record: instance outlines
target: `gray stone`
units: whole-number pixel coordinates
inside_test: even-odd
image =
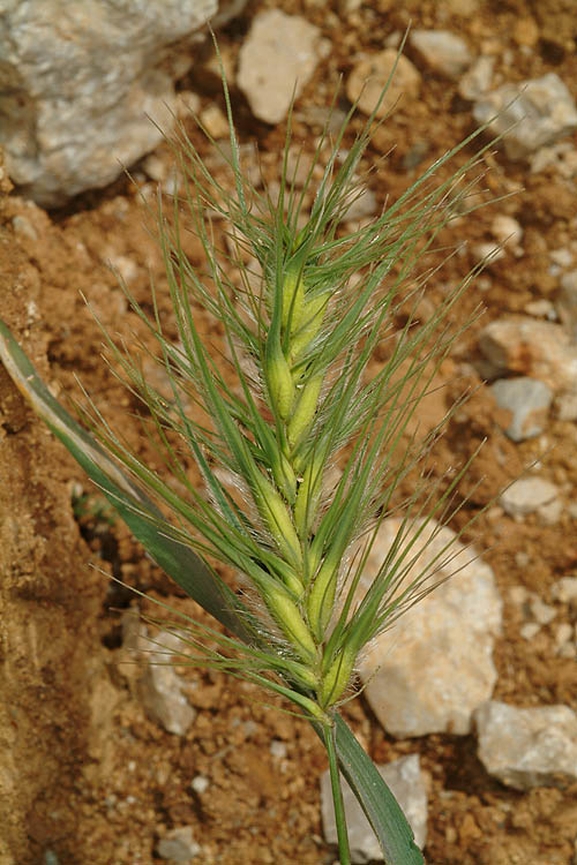
[[[5,148],[8,173],[21,192],[44,206],[57,206],[86,189],[103,187],[118,177],[124,166],[129,166],[160,143],[162,135],[151,118],[166,132],[170,129],[175,101],[173,81],[184,75],[194,60],[191,48],[199,30],[217,10],[219,0],[84,0],[80,3],[52,0],[39,3],[5,0],[0,17],[0,60],[2,72],[0,144]]]
[[[520,517],[537,511],[550,503],[558,497],[560,491],[555,484],[540,477],[522,477],[512,483],[499,497],[499,502],[507,514],[514,517]]]
[[[153,641],[145,638],[140,638],[140,648],[146,650],[147,667],[139,682],[139,694],[144,707],[149,717],[170,733],[181,736],[185,735],[196,718],[196,712],[190,705],[183,691],[183,681],[174,669],[174,654],[186,654],[186,644],[176,634],[162,630]]]
[[[427,796],[425,779],[420,767],[419,755],[414,754],[377,767],[378,771],[397,799],[413,831],[416,843],[421,849],[425,846],[427,833]],[[351,789],[342,778],[342,782],[345,810],[353,863],[364,863],[384,860],[377,838]],[[321,778],[321,807],[324,835],[327,842],[331,844],[337,843],[337,833],[334,814],[329,774],[327,770]]]
[[[500,702],[489,701],[475,712],[475,716],[478,738],[478,755],[487,772],[508,786],[521,790],[527,790],[536,786],[553,786],[577,780],[577,715],[568,706],[562,705],[520,709]]]
[[[492,655],[495,636],[500,632],[502,617],[502,602],[497,590],[491,568],[461,544],[450,529],[433,523],[417,538],[418,524],[408,531],[404,544],[415,543],[409,555],[414,562],[403,582],[405,586],[420,575],[434,571],[428,585],[444,582],[402,615],[397,624],[374,640],[361,661],[360,674],[365,686],[365,695],[379,721],[388,732],[398,737],[419,736],[435,732],[466,734],[470,731],[472,712],[490,697],[497,677]],[[392,518],[382,523],[368,559],[361,589],[365,591],[393,544],[401,525],[401,519]]]
[[[327,45],[320,37],[320,29],[299,16],[290,16],[278,9],[271,9],[258,13],[254,18],[250,32],[240,51],[237,83],[247,98],[253,113],[256,117],[270,124],[280,123],[287,115],[292,101],[299,96],[303,88],[310,79],[321,57],[326,53]]]
[[[157,854],[163,859],[175,862],[188,862],[196,857],[200,854],[202,849],[198,843],[193,839],[193,829],[189,826],[178,827],[168,831],[164,837],[158,842],[156,850]]]
[[[509,411],[511,416],[509,424],[505,431],[508,437],[517,443],[541,434],[545,428],[548,414],[553,398],[551,390],[545,383],[526,377],[497,380],[490,388],[499,407]]]
[[[472,61],[472,56],[466,43],[463,39],[455,34],[445,30],[432,30],[414,29],[410,35],[410,44],[430,70],[448,78],[457,78],[468,68]]]
[[[476,103],[473,111],[475,119],[479,124],[489,124],[490,134],[503,136],[502,142],[507,156],[514,161],[525,159],[540,148],[574,132],[577,128],[577,108],[570,92],[562,80],[554,73],[548,73],[540,78],[513,84],[507,84],[481,97]]]

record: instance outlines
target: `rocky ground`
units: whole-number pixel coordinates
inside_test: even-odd
[[[498,90],[551,76],[529,106],[531,121],[508,131],[502,145],[484,156],[480,194],[489,206],[452,222],[441,241],[456,253],[430,281],[420,314],[425,318],[448,289],[484,258],[486,266],[460,302],[452,324],[466,324],[481,303],[484,313],[460,336],[440,373],[442,387],[424,409],[423,424],[436,423],[466,386],[473,394],[454,417],[433,455],[439,471],[463,460],[485,442],[460,491],[470,502],[454,523],[481,514],[468,538],[491,571],[502,606],[502,623],[491,632],[493,676],[477,734],[469,716],[464,731],[439,718],[425,731],[387,730],[368,693],[347,704],[343,712],[378,764],[416,753],[427,798],[426,860],[433,865],[570,865],[577,860],[576,648],[577,390],[575,331],[577,276],[576,137],[577,21],[571,0],[422,0],[333,3],[287,0],[281,3],[252,3],[219,34],[242,144],[260,151],[254,166],[273,187],[278,178],[287,82],[281,77],[271,98],[259,81],[254,20],[270,8],[298,18],[280,28],[306,55],[307,74],[293,110],[294,141],[310,155],[340,80],[344,79],[336,111],[346,110],[367,75],[386,75],[388,57],[411,22],[399,102],[375,136],[364,163],[370,181],[355,218],[369,218],[472,130],[491,109],[531,98],[532,89]],[[201,615],[146,558],[61,447],[34,418],[0,369],[0,606],[2,626],[0,736],[0,865],[146,865],[156,862],[331,864],[336,854],[322,833],[319,780],[325,768],[322,749],[311,729],[248,685],[197,669],[177,668],[172,684],[186,697],[188,710],[170,732],[149,714],[142,690],[145,661],[132,650],[137,606],[130,591],[111,583],[91,564],[185,612]],[[114,184],[49,212],[16,195],[4,175],[1,224],[2,313],[57,396],[79,398],[77,378],[112,424],[120,425],[135,449],[155,466],[157,457],[129,419],[137,406],[101,360],[101,334],[82,297],[86,297],[104,325],[130,340],[138,327],[109,264],[118,270],[139,302],[150,307],[150,279],[163,288],[163,260],[150,235],[145,201],[153,202],[156,186],[174,188],[170,150],[162,146]],[[526,721],[515,715],[504,771],[491,762],[490,721],[505,723],[500,703],[521,709],[565,708],[537,717],[529,734],[554,762],[528,769],[514,749]],[[216,139],[223,135],[223,104],[212,54],[208,48],[179,86],[182,106],[192,103]],[[189,134],[218,173],[219,157],[187,118]],[[461,42],[426,41],[420,31],[448,31]],[[367,87],[352,131],[360,126],[372,94]],[[200,264],[200,250],[192,238],[187,253]],[[161,297],[161,313],[170,322],[170,309]]]

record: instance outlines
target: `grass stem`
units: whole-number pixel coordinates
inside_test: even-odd
[[[336,727],[332,724],[324,728],[324,741],[328,757],[331,788],[337,834],[340,865],[350,865],[351,859],[344,804],[336,745]]]

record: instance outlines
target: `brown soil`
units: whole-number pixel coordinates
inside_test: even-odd
[[[72,500],[91,488],[79,468],[26,407],[0,367],[0,601],[1,623],[0,686],[0,865],[40,865],[55,852],[61,865],[146,865],[158,861],[154,845],[169,828],[190,824],[203,850],[202,863],[280,863],[310,865],[333,862],[336,854],[322,842],[317,781],[325,766],[321,745],[307,724],[267,704],[268,698],[245,684],[198,670],[184,671],[198,718],[184,738],[172,736],[147,719],[133,687],[137,670],[120,651],[121,613],[134,602],[129,593],[112,586],[90,563],[185,610],[193,607],[144,556],[122,525],[99,517],[94,493],[83,516]],[[150,237],[135,187],[121,179],[114,187],[79,198],[64,211],[47,214],[5,190],[0,220],[2,315],[56,394],[79,396],[76,375],[105,416],[125,430],[135,449],[146,456],[147,445],[128,421],[134,404],[101,360],[101,335],[80,294],[88,299],[105,326],[130,338],[138,328],[108,263],[122,271],[140,302],[150,298],[150,276],[162,287],[162,260]],[[574,862],[577,815],[576,789],[539,788],[525,794],[508,790],[489,777],[476,758],[474,737],[433,736],[401,743],[382,733],[362,698],[346,706],[346,716],[377,762],[418,751],[431,780],[427,861],[433,865],[567,865]],[[359,52],[379,51],[393,30],[403,31],[411,17],[413,26],[452,29],[495,60],[507,80],[533,78],[554,70],[577,96],[576,20],[571,0],[478,1],[475,14],[460,17],[456,0],[370,1],[342,19],[324,3],[288,0],[276,5],[318,23],[333,46],[297,105],[295,138],[312,149],[317,131],[308,107],[328,105],[340,74],[347,74]],[[573,517],[567,511],[553,527],[530,518],[517,523],[491,507],[478,523],[474,542],[493,567],[505,602],[505,630],[496,650],[499,678],[495,697],[522,706],[564,703],[577,710],[577,664],[556,654],[552,628],[545,627],[531,642],[521,638],[522,612],[510,602],[509,587],[523,585],[550,603],[553,581],[574,571],[577,554]],[[549,251],[568,246],[575,223],[575,182],[552,171],[532,175],[500,154],[489,158],[485,183],[491,195],[515,195],[453,226],[447,243],[486,240],[495,212],[514,215],[525,229],[524,257],[496,262],[462,301],[458,314],[464,323],[481,298],[486,310],[483,323],[552,296],[558,283],[550,271]],[[577,438],[574,423],[551,421],[544,437],[513,446],[503,435],[492,398],[481,389],[459,414],[436,453],[439,466],[467,455],[486,437],[487,441],[468,483],[483,479],[470,507],[478,509],[538,457],[544,475],[559,484],[570,502],[577,486]],[[454,84],[425,75],[421,101],[394,115],[378,134],[365,165],[396,147],[371,182],[380,201],[397,195],[416,174],[406,167],[425,141],[427,150],[419,171],[471,131],[471,109],[458,98]],[[274,176],[283,133],[255,123],[235,91],[241,139],[258,142],[266,175]],[[453,359],[441,370],[451,389],[479,381],[472,369],[478,323],[456,345]],[[254,4],[219,37],[225,57],[234,59],[258,4]],[[468,252],[455,257],[429,288],[433,298],[474,263]],[[203,107],[221,99],[209,72],[182,83],[200,94]],[[201,774],[211,781],[207,793],[195,794],[190,781]],[[285,743],[286,758],[272,756],[271,740]],[[170,153],[161,147],[158,157],[168,169]],[[142,188],[146,176],[136,167],[136,184]],[[554,622],[572,621],[567,608]]]

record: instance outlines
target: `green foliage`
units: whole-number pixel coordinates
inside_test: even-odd
[[[475,207],[469,175],[478,158],[466,161],[451,178],[434,181],[447,162],[471,142],[465,142],[434,164],[412,187],[371,223],[345,233],[342,220],[359,191],[356,172],[370,140],[374,117],[351,143],[346,140],[354,106],[334,141],[325,132],[302,191],[289,171],[290,130],[287,136],[278,197],[251,185],[244,172],[225,85],[230,127],[227,182],[213,177],[181,126],[173,142],[182,181],[181,192],[168,206],[160,201],[157,218],[168,287],[178,331],[178,341],[165,333],[157,305],[151,317],[127,291],[133,308],[156,341],[159,361],[172,390],[170,400],[151,385],[129,352],[104,335],[128,387],[142,399],[150,419],[146,434],[154,436],[167,468],[161,475],[142,462],[93,409],[92,422],[99,446],[50,396],[4,326],[0,328],[0,354],[13,377],[35,408],[96,482],[152,556],[196,600],[226,626],[232,636],[204,632],[213,649],[203,648],[203,631],[191,622],[191,658],[248,678],[288,698],[311,720],[326,745],[332,774],[342,863],[349,862],[337,763],[345,773],[378,834],[387,862],[408,865],[422,860],[396,803],[338,715],[338,704],[347,698],[359,655],[366,645],[432,586],[432,569],[407,584],[406,578],[418,554],[418,539],[433,519],[446,518],[460,474],[445,486],[423,482],[404,504],[404,518],[396,541],[364,596],[359,593],[359,582],[380,522],[392,511],[400,483],[421,464],[438,429],[423,443],[412,438],[407,429],[455,337],[447,327],[448,315],[471,277],[455,288],[424,323],[410,313],[400,331],[392,327],[401,309],[415,309],[425,283],[422,260],[449,219]],[[193,230],[206,256],[206,272],[198,272],[185,253],[183,235]],[[234,569],[243,578],[244,596],[237,596],[216,573],[216,562]],[[200,330],[198,311],[203,307],[219,324],[219,346]],[[209,213],[228,226],[227,252],[217,249]],[[388,356],[375,376],[367,372],[377,347]],[[190,460],[201,470],[203,488],[190,481]],[[305,202],[319,171],[312,207],[306,211]],[[443,561],[451,560],[448,548],[440,554]]]

